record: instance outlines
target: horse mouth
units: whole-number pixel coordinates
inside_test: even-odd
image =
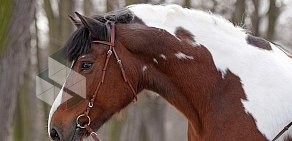
[[[75,129],[71,137],[70,141],[82,141],[84,137],[86,134],[86,133],[79,128],[75,128]]]
[[[70,141],[88,141],[90,137],[91,138],[92,137],[85,132],[83,131],[74,131],[74,135],[73,133],[72,137]],[[100,140],[97,136],[97,140],[100,141]],[[75,129],[78,130],[82,130],[80,129]],[[80,132],[82,133],[79,133]]]
[[[91,138],[90,133],[88,133],[85,129],[79,128],[78,129],[76,125],[75,124],[75,129],[72,135],[71,134],[71,138],[70,141],[88,141],[88,138]],[[98,125],[98,127],[101,127],[101,125]],[[97,136],[98,140],[99,141],[100,141],[100,140]]]
[[[71,137],[69,141],[88,141],[85,139],[92,138],[90,134],[91,133],[88,133],[86,129],[80,128],[77,127],[77,124],[75,124],[72,129],[74,129],[73,133],[71,130]],[[91,127],[95,127],[95,132],[100,129],[109,118],[113,114],[109,114],[97,122],[91,124]],[[97,137],[99,141],[101,140]]]
[[[86,130],[82,129],[83,128],[78,128],[77,125],[76,126],[75,124],[73,129],[74,129],[73,133],[72,133],[69,141],[85,141],[85,138],[88,137]]]

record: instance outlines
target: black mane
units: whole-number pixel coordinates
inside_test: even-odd
[[[108,39],[107,31],[107,27],[99,27],[97,37],[91,37],[88,29],[86,29],[82,24],[70,37],[65,45],[65,55],[69,61],[71,61],[75,60],[81,55],[88,54],[91,48],[91,42],[95,40],[100,40],[104,41]],[[115,23],[126,24],[134,21],[134,15],[127,9],[121,9],[123,10],[119,10],[107,13],[103,16],[99,15],[91,17],[105,24],[107,20],[111,21],[115,21]]]

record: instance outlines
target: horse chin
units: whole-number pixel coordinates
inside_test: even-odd
[[[93,140],[89,133],[85,132],[87,131],[83,129],[77,128],[74,132],[72,136],[71,141],[91,141]],[[93,130],[96,132],[103,126],[105,122],[109,120],[112,115],[113,114],[109,114],[106,116],[98,122],[97,122],[91,125],[96,128]],[[99,138],[97,139],[100,141],[102,141]],[[73,127],[76,128],[76,127],[77,126]]]
[[[91,141],[92,139],[92,137],[87,135],[74,135],[71,141]]]
[[[83,136],[80,140],[78,140],[78,141],[92,141],[93,139],[90,135]],[[101,141],[99,137],[96,137],[98,141]],[[77,140],[76,141],[77,141]]]
[[[81,135],[74,134],[72,137],[71,141],[82,141],[84,137]]]
[[[73,133],[72,135],[71,133],[71,136],[70,139],[71,137],[70,141],[83,141],[83,140],[86,136],[85,132],[79,128],[76,128]]]
[[[82,137],[82,141],[89,141],[90,139],[90,137],[88,136],[83,138]]]
[[[81,135],[79,131],[79,134],[78,131],[74,134],[73,139],[72,141],[92,141],[93,139],[89,133],[86,133],[85,129],[84,131],[83,129],[84,133],[83,131]],[[95,127],[99,127],[97,129],[98,129],[104,124],[99,124]],[[98,141],[102,141],[98,138],[97,136],[98,140]],[[96,131],[98,130],[94,130]],[[76,138],[75,136],[76,134]]]
[[[87,137],[83,137],[81,141],[91,141],[92,140],[91,136],[85,136]]]

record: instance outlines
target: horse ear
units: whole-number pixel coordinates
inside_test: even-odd
[[[72,16],[70,15],[68,15],[72,23],[78,28],[82,25],[81,21],[79,21]]]
[[[99,21],[92,18],[91,18],[84,16],[83,16],[77,12],[74,13],[79,17],[79,20],[80,18],[82,24],[88,29],[91,34],[91,35],[96,37],[98,36],[98,32],[102,30],[103,32],[106,27],[105,24]]]

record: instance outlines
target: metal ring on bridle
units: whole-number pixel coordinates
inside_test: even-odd
[[[88,105],[88,107],[92,108],[93,106],[93,102],[89,102]]]
[[[82,117],[86,117],[88,120],[87,126],[89,126],[91,122],[91,120],[89,116],[87,114],[87,116],[84,114],[82,114],[78,116],[76,120],[77,127],[84,129],[86,125],[85,123],[83,127],[79,122],[79,119]]]

